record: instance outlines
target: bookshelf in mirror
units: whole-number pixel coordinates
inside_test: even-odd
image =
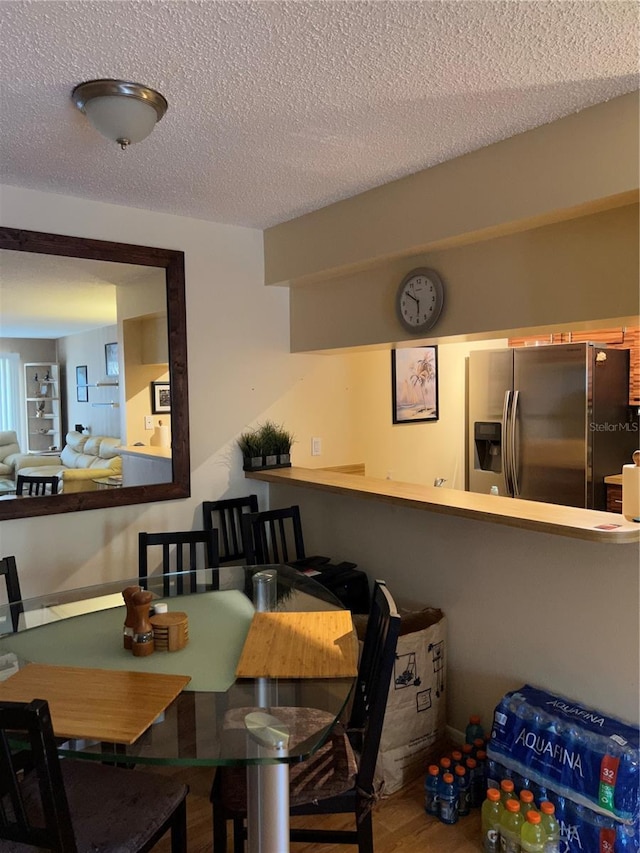
[[[24,378],[27,436],[28,445],[26,449],[29,453],[57,452],[61,451],[61,413],[59,367],[58,363],[48,362],[24,363]]]

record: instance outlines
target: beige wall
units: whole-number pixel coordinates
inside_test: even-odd
[[[454,389],[466,347],[446,353],[449,335],[459,339],[488,338],[516,328],[563,327],[638,315],[638,99],[634,93],[266,231],[266,282],[291,284],[292,351],[367,348],[354,357],[355,419],[361,437],[356,461],[364,461],[369,473],[428,483],[437,475],[459,483],[458,437],[465,426]],[[501,694],[528,681],[638,723],[640,719],[639,555],[637,546],[609,547],[568,539],[295,488],[272,487],[273,504],[301,503],[309,551],[358,562],[371,578],[384,578],[397,596],[443,608],[448,618],[447,678],[449,723],[462,730],[470,713],[480,711],[487,723]],[[441,378],[452,398],[441,402],[442,423],[391,427],[388,349],[410,339],[395,320],[394,297],[399,280],[412,267],[425,264],[439,269],[447,285],[447,305],[433,337],[418,342],[442,343]],[[417,434],[419,443],[415,456],[411,446]],[[616,632],[605,629],[615,619]]]
[[[270,418],[286,424],[296,435],[292,458],[296,464],[311,464],[311,435],[323,436],[326,464],[339,464],[354,458],[353,435],[350,417],[350,375],[345,358],[289,354],[288,294],[285,290],[264,288],[261,232],[4,186],[0,196],[3,225],[182,250],[185,254],[191,449],[192,495],[191,499],[0,522],[1,554],[16,554],[25,596],[122,577],[137,573],[137,532],[143,530],[201,528],[201,503],[206,500],[249,493],[253,485],[245,482],[235,438],[246,426]],[[266,504],[266,489],[258,487],[261,503]],[[105,393],[108,389],[93,389],[92,393]]]
[[[446,690],[449,725],[463,731],[469,714],[479,712],[489,725],[496,702],[505,691],[530,683],[593,706],[637,724],[640,720],[640,638],[638,613],[640,591],[637,546],[608,546],[388,505],[354,497],[332,495],[303,488],[271,486],[273,506],[300,504],[308,553],[332,554],[336,560],[354,560],[373,578],[385,579],[394,595],[421,605],[441,606],[447,617]]]
[[[265,231],[265,279],[268,284],[291,283],[304,277],[323,278],[352,267],[372,267],[385,260],[478,240],[555,221],[637,200],[639,182],[638,139],[639,103],[637,93],[633,92],[394,182],[379,187]]]
[[[436,477],[445,479],[447,488],[463,489],[465,485],[466,358],[471,350],[483,348],[498,348],[507,346],[506,338],[477,343],[445,343],[438,348],[439,420],[431,422],[392,424],[392,410],[390,352],[386,349],[372,352],[355,353],[350,356],[352,369],[354,393],[353,417],[358,439],[356,461],[365,463],[365,471],[368,476],[432,485]]]
[[[638,265],[638,204],[632,205],[487,241],[387,262],[366,271],[333,277],[321,283],[292,286],[291,291],[291,339],[293,351],[382,344],[410,339],[395,317],[395,295],[402,277],[413,267],[428,266],[438,270],[446,286],[445,307],[429,341],[439,341],[452,336],[505,336],[510,329],[537,327],[572,327],[587,321],[606,322],[613,318],[627,317],[639,314]]]

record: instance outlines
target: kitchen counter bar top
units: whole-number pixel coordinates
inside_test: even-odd
[[[618,474],[614,474],[609,476],[604,477],[605,484],[612,485],[622,485],[622,473]]]
[[[627,521],[618,514],[468,492],[446,488],[439,488],[320,469],[291,467],[286,468],[244,472],[247,478],[268,483],[300,487],[340,494],[346,494],[369,500],[462,517],[524,529],[609,544],[640,543],[640,525]]]

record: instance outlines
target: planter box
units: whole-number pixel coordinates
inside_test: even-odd
[[[243,457],[243,471],[255,471],[287,467],[291,467],[290,454],[282,454],[277,456],[255,457]]]

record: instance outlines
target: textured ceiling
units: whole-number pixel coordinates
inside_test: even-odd
[[[556,2],[408,0],[317,0],[168,2],[40,0],[36,2],[0,2],[0,179],[5,183],[262,229],[638,88],[638,2]],[[170,109],[148,139],[124,152],[98,135],[71,103],[70,94],[76,83],[101,76],[135,80],[162,91]]]

